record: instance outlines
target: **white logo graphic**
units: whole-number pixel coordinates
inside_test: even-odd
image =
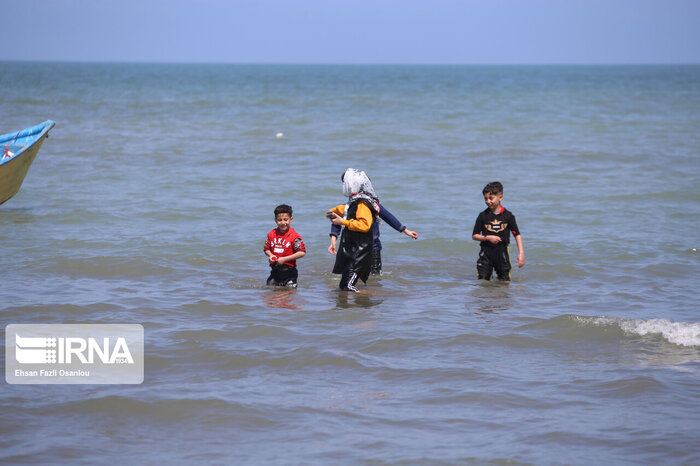
[[[51,348],[56,348],[56,338],[23,338],[16,334],[16,359],[19,363],[26,364],[50,364],[56,362],[56,350]]]
[[[144,330],[141,324],[9,324],[5,330],[6,382],[13,384],[139,384],[143,382],[144,358]]]
[[[15,356],[17,361],[22,364],[70,364],[74,362],[74,357],[83,364],[93,364],[97,358],[104,364],[111,364],[122,363],[133,364],[134,361],[124,338],[118,338],[115,344],[111,347],[109,338],[102,338],[102,345],[94,338],[58,338],[22,337],[16,333],[16,351]]]
[[[285,249],[289,247],[291,243],[282,238],[274,238],[271,243],[271,247],[273,248],[273,252],[277,254],[279,254],[284,253]]]

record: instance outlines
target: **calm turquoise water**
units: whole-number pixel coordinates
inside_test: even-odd
[[[57,122],[17,196],[0,207],[0,326],[24,323],[141,323],[146,329],[145,382],[134,386],[7,385],[0,390],[0,461],[16,464],[136,462],[330,464],[345,463],[700,464],[700,320],[698,316],[700,254],[700,67],[242,66],[0,63],[0,134],[52,119]],[[415,242],[383,225],[384,273],[356,296],[337,292],[324,211],[343,201],[339,176],[348,166],[367,170],[384,205],[420,236]],[[497,178],[505,185],[504,205],[515,213],[525,241],[526,267],[515,271],[510,286],[475,281],[476,243],[470,240],[474,219],[484,207],[481,188]],[[284,201],[295,208],[293,227],[303,236],[309,253],[299,261],[300,288],[292,292],[264,288],[268,270],[262,248],[266,233],[274,227],[272,209]]]

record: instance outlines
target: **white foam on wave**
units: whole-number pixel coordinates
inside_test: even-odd
[[[594,325],[609,325],[613,324],[618,326],[626,333],[641,336],[659,334],[665,339],[671,343],[681,346],[691,347],[696,346],[700,347],[700,323],[677,322],[673,322],[666,319],[623,319],[607,317],[597,317],[590,320]]]
[[[660,334],[667,340],[672,343],[683,346],[700,346],[700,323],[673,322],[665,319],[653,319],[647,320],[637,319],[621,320],[620,327],[626,332],[640,335],[655,334]]]

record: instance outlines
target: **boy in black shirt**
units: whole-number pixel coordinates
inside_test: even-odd
[[[518,248],[517,265],[522,268],[524,264],[524,255],[523,242],[514,215],[500,204],[503,197],[503,185],[499,182],[491,182],[482,191],[487,208],[478,215],[473,231],[473,240],[481,242],[481,248],[477,262],[478,279],[490,280],[494,268],[500,281],[510,282],[510,274],[511,266],[508,249],[510,232],[514,235]]]

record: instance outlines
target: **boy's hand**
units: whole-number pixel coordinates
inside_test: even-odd
[[[276,264],[278,260],[277,256],[274,255],[270,255],[269,258],[269,264],[271,267],[275,265],[275,262]]]
[[[337,251],[336,248],[336,243],[337,239],[335,236],[331,236],[331,242],[329,247],[328,250],[330,254],[335,255]]]
[[[488,235],[490,236],[485,236],[486,241],[488,241],[493,244],[497,244],[501,242],[502,242],[502,240],[499,236],[493,235]]]
[[[523,267],[525,263],[524,254],[518,254],[517,259],[517,264],[519,268],[521,268]]]
[[[492,235],[486,237],[486,241],[487,241],[492,244],[497,244],[503,241],[500,236]]]
[[[410,237],[414,239],[414,240],[418,238],[418,233],[414,231],[410,230],[406,228],[403,232]]]

